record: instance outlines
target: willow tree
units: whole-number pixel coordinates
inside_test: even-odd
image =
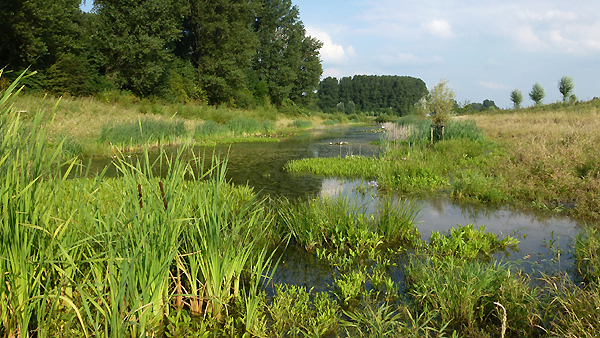
[[[574,87],[574,85],[573,78],[567,76],[563,76],[559,81],[558,86],[558,88],[560,92],[563,96],[563,102],[567,102],[567,101],[570,97],[573,91]]]
[[[436,126],[444,125],[449,119],[455,103],[455,92],[447,86],[449,80],[443,79],[434,86],[430,92],[427,101],[427,107],[432,121]]]
[[[515,110],[516,109],[519,109],[523,100],[523,96],[520,90],[518,89],[514,89],[510,94],[510,98],[514,105]]]
[[[536,105],[540,105],[541,104],[544,97],[545,97],[545,93],[544,89],[540,84],[536,82],[533,86],[531,91],[529,94],[530,98],[534,101]]]

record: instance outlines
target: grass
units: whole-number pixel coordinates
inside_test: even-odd
[[[412,117],[401,118],[397,127],[392,128],[381,141],[386,153],[378,159],[353,157],[342,159],[305,159],[288,163],[286,168],[291,171],[307,171],[319,174],[377,180],[382,188],[401,193],[420,194],[434,192],[447,194],[459,201],[515,205],[528,208],[538,208],[563,212],[578,218],[593,221],[600,220],[600,154],[596,150],[596,145],[600,142],[598,101],[573,105],[558,104],[545,107],[470,115],[467,121],[460,117],[447,124],[444,139],[430,144],[430,122]]]
[[[139,151],[148,146],[158,146],[158,139],[164,144],[182,145],[192,139],[199,145],[213,145],[217,143],[241,142],[248,138],[253,138],[253,142],[259,141],[258,135],[279,138],[296,131],[297,127],[289,127],[297,119],[281,114],[275,107],[269,106],[259,107],[251,111],[225,106],[210,106],[200,103],[176,104],[166,104],[149,100],[141,100],[126,92],[111,91],[100,93],[95,97],[80,98],[76,97],[57,98],[47,95],[21,93],[13,99],[14,109],[20,112],[25,120],[31,120],[39,110],[53,113],[44,115],[42,122],[49,124],[47,129],[49,145],[54,147],[65,138],[68,142],[64,143],[72,155],[116,155],[120,152]],[[323,128],[324,122],[333,116],[328,114],[314,114],[301,120],[315,128]],[[339,123],[348,123],[347,119],[343,121],[340,116]],[[140,122],[145,125],[140,132]],[[269,138],[262,137],[263,141]]]
[[[308,250],[315,252],[341,267],[375,260],[383,244],[395,243],[406,247],[416,245],[420,240],[420,235],[415,226],[420,209],[419,205],[409,201],[394,202],[383,198],[372,215],[368,215],[366,206],[357,205],[344,197],[315,199],[304,202],[291,202],[287,200],[282,200],[277,204],[279,232],[289,234],[289,239]]]
[[[106,142],[119,145],[141,145],[155,143],[168,143],[173,142],[178,138],[185,136],[186,130],[183,121],[157,121],[149,119],[142,119],[144,120],[132,121],[128,123],[109,124],[103,125],[99,138],[99,142]]]
[[[426,260],[412,260],[406,272],[410,276],[406,291],[412,298],[417,309],[434,309],[439,315],[439,320],[443,323],[450,323],[450,327],[462,331],[468,336],[476,336],[480,332],[499,333],[503,314],[500,308],[493,303],[497,302],[504,306],[508,315],[507,325],[508,331],[519,336],[531,336],[539,320],[536,311],[538,306],[537,299],[538,290],[530,288],[527,277],[511,271],[510,267],[506,265],[480,263],[476,261],[463,263],[459,257],[438,263]]]

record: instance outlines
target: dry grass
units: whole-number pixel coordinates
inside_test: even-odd
[[[400,125],[392,122],[388,122],[383,124],[383,128],[385,129],[386,133],[386,138],[390,141],[406,140],[412,135],[414,131],[414,127],[411,125]]]
[[[574,215],[586,218],[600,219],[600,153],[597,148],[600,143],[600,104],[593,102],[574,106],[521,110],[503,114],[486,114],[469,116],[486,135],[505,147],[508,155],[495,170],[494,174],[504,176],[507,189],[521,200],[534,202],[543,208],[561,206],[569,208],[574,207]]]
[[[59,135],[69,136],[75,139],[87,141],[97,139],[104,125],[116,122],[125,122],[148,118],[158,120],[169,120],[173,118],[179,121],[184,121],[187,130],[193,130],[202,121],[169,116],[146,114],[140,113],[137,105],[106,104],[92,98],[64,98],[60,99],[49,96],[42,97],[30,95],[21,95],[15,104],[15,109],[26,112],[27,116],[32,116],[39,111],[44,111],[47,118],[54,118],[53,122],[49,127],[49,132],[51,137]],[[56,105],[56,110],[52,113]]]

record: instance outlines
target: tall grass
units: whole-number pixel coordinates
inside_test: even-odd
[[[464,139],[476,142],[483,140],[483,134],[476,124],[474,120],[459,120],[455,119],[449,121],[444,127],[444,135],[442,136],[440,131],[436,129],[434,131],[434,138],[438,140],[442,139],[446,140],[457,139]],[[431,120],[427,119],[421,119],[413,117],[406,117],[398,120],[396,123],[403,126],[409,126],[412,128],[412,132],[407,139],[408,143],[414,145],[427,145],[431,140]]]
[[[253,303],[258,294],[257,289],[271,265],[272,254],[261,245],[264,232],[270,229],[271,219],[262,202],[255,199],[251,191],[230,187],[224,180],[225,162],[216,162],[208,172],[192,171],[192,165],[183,159],[185,146],[173,157],[162,154],[151,162],[147,152],[142,160],[132,164],[118,157],[114,164],[122,176],[108,180],[100,174],[96,177],[67,180],[69,173],[60,174],[62,153],[61,144],[49,150],[41,113],[27,124],[10,105],[16,82],[4,93],[0,102],[0,126],[1,144],[0,173],[3,184],[0,188],[1,215],[0,278],[0,333],[8,337],[51,336],[63,329],[77,336],[125,337],[158,336],[175,300],[175,308],[191,310],[195,315],[209,318],[214,329],[224,325],[235,302]],[[155,176],[156,167],[165,167],[161,176]],[[257,316],[255,307],[245,317]],[[194,158],[198,169],[202,159]],[[71,160],[69,169],[74,171],[75,165]]]
[[[440,315],[439,320],[443,323],[450,323],[450,328],[458,329],[468,336],[476,336],[484,332],[500,332],[503,313],[494,303],[500,303],[505,307],[508,315],[507,325],[508,331],[519,336],[529,336],[535,331],[535,327],[539,322],[539,316],[536,312],[538,304],[537,298],[538,291],[530,288],[527,276],[512,272],[509,266],[500,264],[486,264],[475,261],[464,263],[458,258],[452,258],[437,263],[426,260],[412,260],[407,269],[407,293],[413,298],[413,303],[419,312],[433,309]]]
[[[119,145],[142,145],[150,143],[163,143],[173,141],[186,134],[186,129],[183,121],[164,121],[145,118],[134,121],[118,123],[105,124],[102,128],[99,138],[99,142],[106,142]]]

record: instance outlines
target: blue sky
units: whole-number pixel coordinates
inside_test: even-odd
[[[323,77],[329,76],[342,77],[362,74],[375,75],[406,75],[422,78],[430,89],[444,77],[455,91],[459,102],[481,102],[485,99],[493,100],[502,108],[512,106],[508,94],[514,89],[520,89],[524,96],[524,105],[533,105],[528,95],[534,83],[539,82],[546,90],[545,104],[562,99],[557,87],[559,79],[565,75],[574,78],[576,97],[587,100],[600,95],[600,1],[578,0],[506,0],[502,1],[482,0],[407,0],[403,1],[383,0],[292,0],[297,7],[308,34],[324,42],[321,52],[324,72]]]

